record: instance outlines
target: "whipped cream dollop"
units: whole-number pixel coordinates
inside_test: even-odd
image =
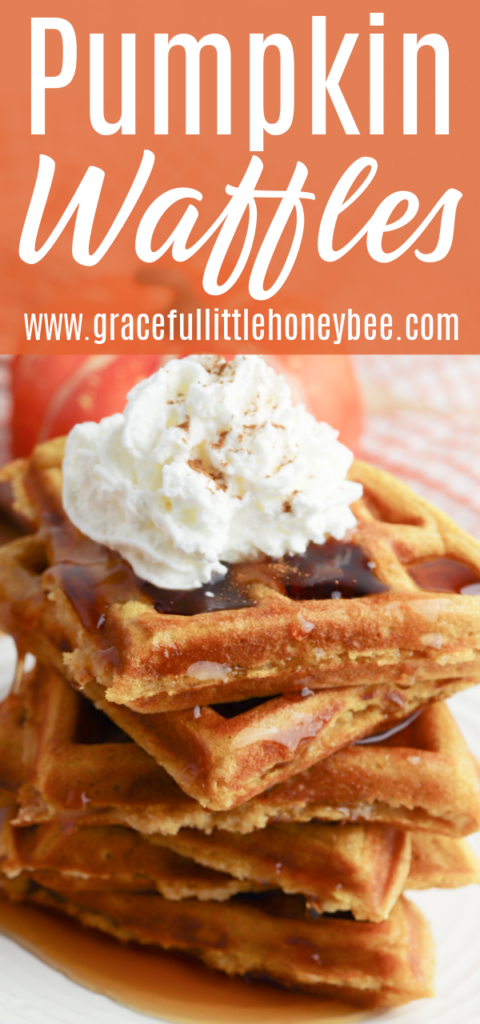
[[[219,357],[202,355],[173,360],[131,389],[124,412],[75,426],[68,436],[64,464],[63,506],[71,521],[87,536],[121,553],[140,578],[166,589],[194,589],[226,573],[226,563],[253,560],[262,553],[275,558],[305,551],[310,541],[322,544],[329,535],[340,540],[356,522],[349,505],[362,494],[361,485],[345,479],[353,457],[329,425],[317,422],[302,404],[292,405],[290,388],[259,355],[239,356],[229,363]]]

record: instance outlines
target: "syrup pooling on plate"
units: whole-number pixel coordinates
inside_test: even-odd
[[[408,566],[408,571],[414,580],[422,589],[441,592],[452,592],[464,595],[480,595],[480,576],[474,568],[466,563],[452,558],[436,558],[422,561],[415,565]]]
[[[319,1019],[326,1023],[350,1024],[364,1019],[364,1012],[329,999],[313,998],[310,994],[283,989],[266,981],[254,980],[248,985],[243,979],[229,977],[209,968],[185,954],[164,951],[154,947],[119,942],[109,936],[93,930],[57,913],[33,905],[11,903],[0,897],[0,930],[49,965],[79,984],[149,1017],[187,1024],[226,1024],[251,1024],[256,1020],[274,1021],[278,1024],[318,1024]],[[115,1010],[112,1006],[110,1014],[105,1010],[105,1020],[115,1020]],[[57,982],[52,975],[52,991],[55,996]],[[57,993],[54,1007],[61,1004]]]

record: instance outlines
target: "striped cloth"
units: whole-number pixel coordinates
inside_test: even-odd
[[[377,356],[354,356],[355,368],[361,383],[366,405],[366,421],[361,443],[361,456],[402,478],[419,493],[439,506],[468,531],[480,539],[480,356]]]
[[[9,371],[10,356],[0,355],[0,466],[8,459],[10,446],[9,441],[9,426],[11,407],[9,385],[10,376]]]

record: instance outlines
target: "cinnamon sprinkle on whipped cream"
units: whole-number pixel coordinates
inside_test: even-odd
[[[276,558],[305,551],[311,541],[322,544],[329,535],[340,540],[356,522],[349,505],[361,496],[361,486],[345,478],[354,456],[337,439],[337,432],[325,423],[318,423],[302,404],[293,405],[288,384],[259,355],[239,356],[229,363],[217,356],[196,355],[173,360],[131,390],[124,411],[97,422],[78,423],[68,435],[64,465],[63,505],[71,521],[87,536],[121,553],[139,577],[166,589],[194,589],[226,573],[227,564],[255,559],[262,554]]]

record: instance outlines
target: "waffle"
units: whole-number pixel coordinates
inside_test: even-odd
[[[93,680],[85,684],[84,691],[125,732],[157,760],[189,795],[211,810],[228,810],[346,746],[390,723],[405,717],[431,700],[442,700],[477,681],[477,677],[464,674],[473,663],[465,662],[452,678],[444,675],[452,666],[444,666],[440,677],[420,678],[393,689],[383,682],[374,685],[312,690],[308,687],[275,697],[229,702],[179,711],[142,713],[108,700],[109,692]],[[22,618],[24,631],[20,638],[22,646],[30,648],[42,659],[62,671],[62,616],[52,591],[44,591],[42,584],[48,573],[32,572],[32,565],[41,570],[45,563],[47,542],[38,533],[26,537],[7,547],[5,558],[12,560],[6,576],[10,586],[6,605],[10,611],[5,616],[18,639],[18,621]],[[41,615],[41,628],[28,633],[27,622],[32,627],[37,611],[45,608]],[[67,528],[64,518],[61,526],[50,527],[50,536],[59,530],[63,539]],[[79,536],[78,545],[92,547],[92,543]],[[63,543],[50,538],[50,547]],[[171,621],[189,617],[169,616]],[[217,612],[209,616],[218,622]]]
[[[123,941],[131,941],[194,954],[210,966],[229,974],[270,979],[286,987],[302,989],[314,995],[332,997],[370,1008],[394,1006],[433,994],[434,949],[429,929],[419,910],[402,896],[387,921],[379,923],[366,923],[335,917],[306,918],[304,898],[277,893],[241,894],[223,903],[207,903],[196,900],[172,901],[151,893],[105,892],[78,892],[74,881],[69,890],[64,880],[57,876],[47,889],[26,878],[2,881],[3,890],[14,899],[27,899],[40,905],[67,913],[88,926],[97,928]]]
[[[241,592],[243,607],[233,607],[190,615],[165,613],[165,593],[141,582],[119,556],[82,536],[65,517],[61,501],[62,439],[40,445],[29,460],[12,464],[0,472],[8,505],[34,533],[0,549],[1,625],[24,642],[35,633],[36,655],[54,664],[60,650],[71,676],[80,687],[92,681],[103,687],[108,700],[141,712],[165,712],[299,690],[364,685],[407,688],[417,681],[467,677],[472,683],[480,674],[480,595],[452,591],[478,588],[480,577],[480,544],[395,478],[363,463],[355,463],[350,474],[364,485],[364,498],[353,506],[358,526],[346,544],[324,545],[320,582],[309,587],[310,600],[302,600],[301,572],[295,560],[260,561],[231,568],[229,577],[233,596]],[[335,585],[366,594],[347,600],[318,599],[316,590],[330,594]],[[354,587],[349,575],[357,565]],[[353,557],[348,572],[341,565]],[[53,638],[51,657],[46,649]]]
[[[74,885],[77,891],[156,891],[169,900],[192,898],[203,900],[222,901],[241,891],[261,891],[265,886],[239,880],[225,873],[206,868],[169,850],[154,846],[138,833],[122,827],[97,826],[76,830],[74,834],[55,823],[14,830],[7,820],[3,826],[0,840],[1,872],[8,878],[15,878],[25,872],[38,883],[48,888],[51,882],[57,880],[57,885],[65,883],[70,893]]]
[[[183,842],[189,853],[182,855],[173,848],[152,842],[129,829],[115,826],[87,827],[70,832],[55,823],[17,829],[5,822],[0,843],[2,873],[11,879],[27,871],[34,880],[47,887],[54,871],[70,884],[74,878],[78,890],[157,891],[169,899],[198,898],[208,900],[224,900],[238,892],[278,888],[287,893],[307,894],[321,912],[351,911],[355,919],[377,921],[385,919],[405,887],[411,859],[411,839],[406,833],[379,826],[319,827],[300,825],[292,837],[292,850],[285,849],[288,835],[279,835],[272,826],[251,838],[246,850],[245,837],[241,837],[237,856],[234,851],[235,839],[229,838],[226,852],[215,842],[204,852],[205,836],[199,832],[200,844],[189,834]],[[207,860],[225,863],[220,869],[207,866]],[[305,852],[301,866],[300,844]],[[283,857],[285,864],[275,859],[275,855]],[[182,833],[178,845],[182,847]]]
[[[82,691],[124,732],[164,767],[186,793],[211,810],[227,810],[352,743],[406,717],[430,701],[443,700],[475,683],[475,678],[461,678],[417,681],[407,689],[391,689],[383,685],[364,687],[344,687],[328,690],[294,692],[274,698],[263,698],[172,712],[142,714],[108,701],[103,688],[90,681]],[[47,661],[63,673],[60,650],[52,659],[44,645],[54,646],[50,639],[41,636],[38,643],[29,634],[24,646],[40,652]]]
[[[333,753],[337,750],[409,715],[430,701],[445,699],[472,684],[470,679],[415,683],[408,691],[392,691],[382,686],[366,688],[352,687],[311,692],[306,697],[295,693],[269,699],[259,705],[255,702],[243,702],[178,712],[143,715],[121,706],[112,705],[104,698],[102,689],[92,684],[86,688],[87,696],[93,696],[96,705],[139,745],[155,758],[187,793],[209,809],[222,810],[231,808]]]
[[[24,704],[21,696],[11,693],[0,705],[0,808],[7,806],[16,806],[17,792],[25,777],[23,758],[22,730],[24,718]]]
[[[204,866],[227,872],[240,880],[276,885],[286,893],[308,895],[311,907],[320,913],[350,911],[356,919],[378,921],[386,918],[399,895],[404,889],[453,888],[480,882],[480,863],[466,841],[443,836],[403,832],[387,826],[369,825],[345,825],[340,827],[317,823],[288,825],[270,824],[266,829],[243,836],[216,830],[210,837],[195,829],[183,829],[175,837],[151,836],[149,841],[180,853]]]
[[[215,811],[228,810],[362,738],[404,719],[430,701],[444,700],[472,684],[470,679],[416,682],[407,690],[392,690],[384,686],[354,687],[286,694],[281,697],[223,704],[174,712],[142,714],[107,701],[103,688],[92,682],[83,691],[120,729],[164,767],[184,791],[207,808]]]
[[[40,885],[57,889],[65,883],[66,891],[119,891],[158,892],[167,899],[225,900],[238,893],[281,889],[283,893],[306,895],[310,914],[349,912],[358,920],[377,921],[385,920],[404,889],[451,888],[480,882],[480,863],[466,841],[439,836],[406,833],[386,826],[272,825],[258,833],[242,837],[216,831],[211,838],[193,829],[183,829],[177,837],[144,837],[128,828],[113,826],[93,826],[72,830],[54,823],[15,829],[5,820],[0,836],[0,872],[10,879],[26,874]]]
[[[442,704],[433,704],[423,710],[420,716],[402,731],[380,743],[348,747],[250,801],[245,806],[229,812],[228,827],[234,832],[266,827],[269,821],[308,821],[312,820],[380,822],[413,831],[425,831],[461,837],[480,829],[480,767],[469,751],[461,734],[447,707]]]
[[[210,837],[195,829],[183,829],[174,837],[151,836],[150,842],[182,854],[205,866],[214,866],[240,879],[248,879],[252,882],[262,881],[287,893],[308,895],[318,912],[350,911],[357,920],[381,921],[386,918],[407,883],[411,857],[411,837],[407,833],[384,826],[350,825],[339,827],[323,824],[302,824],[298,825],[270,825],[267,829],[241,836],[216,830]]]
[[[410,889],[453,888],[473,884],[480,884],[480,863],[466,840],[448,838],[438,835],[412,834],[412,851],[410,869],[406,888]]]
[[[351,474],[364,485],[364,498],[354,506],[358,526],[345,541],[310,547],[305,555],[231,566],[225,579],[191,592],[161,591],[138,579],[120,556],[82,536],[65,517],[61,497],[62,439],[38,447],[31,457],[0,470],[0,503],[15,524],[0,549],[0,625],[16,637],[20,662],[28,649],[39,658],[34,673],[17,676],[14,691],[0,709],[0,801],[8,806],[0,844],[0,885],[8,895],[58,909],[119,938],[190,952],[228,973],[259,975],[318,994],[334,995],[369,1007],[394,1006],[431,993],[432,945],[423,917],[401,894],[405,888],[464,885],[480,879],[480,864],[460,837],[480,825],[480,774],[442,700],[480,681],[480,545],[398,481],[359,462]],[[407,718],[410,725],[379,740],[374,734]]]
[[[58,820],[67,828],[76,825],[127,825],[145,834],[174,834],[187,826],[210,832],[215,828],[244,834],[266,826],[271,820],[291,822],[316,820],[372,820],[411,830],[420,830],[455,836],[466,835],[480,828],[480,794],[479,769],[445,705],[431,704],[407,729],[380,743],[347,748],[228,812],[210,812],[186,794],[159,765],[51,668],[40,667],[23,678],[20,698],[9,697],[0,708],[0,787],[12,793],[19,782],[17,824],[26,825]],[[23,715],[17,714],[15,730],[5,709],[12,701],[22,701]],[[9,775],[13,763],[20,765],[22,775]]]

